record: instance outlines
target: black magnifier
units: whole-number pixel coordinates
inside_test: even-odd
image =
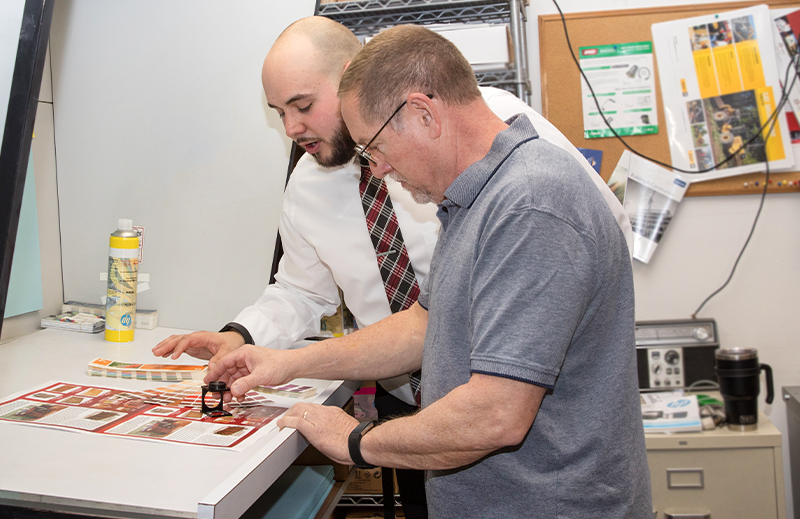
[[[217,417],[232,416],[231,413],[223,409],[224,401],[224,393],[230,391],[225,382],[221,381],[213,381],[206,385],[202,385],[201,406],[202,414],[212,417]],[[207,393],[215,394],[219,394],[219,401],[215,407],[209,407],[206,402],[206,397]]]

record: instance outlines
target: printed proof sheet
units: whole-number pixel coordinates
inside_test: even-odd
[[[284,401],[283,405],[256,391],[250,391],[242,402],[234,401],[223,406],[232,415],[213,418],[201,413],[201,381],[187,381],[159,388],[136,391],[62,382],[52,382],[38,388],[20,393],[0,402],[0,420],[25,424],[75,430],[87,433],[110,435],[143,440],[168,442],[243,450],[258,434],[275,428],[274,421],[288,409],[297,398],[275,397]],[[207,396],[207,405],[214,407],[219,401],[210,402]]]
[[[764,171],[767,159],[771,168],[782,169],[792,166],[794,161],[790,148],[790,139],[785,121],[778,117],[771,133],[761,129],[776,110],[782,96],[772,32],[772,21],[766,5],[746,9],[656,24],[652,28],[670,142],[672,165],[690,172],[681,174],[689,181],[707,180],[740,174]],[[715,166],[714,170],[702,172]]]

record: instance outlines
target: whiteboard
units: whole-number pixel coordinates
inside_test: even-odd
[[[314,1],[249,0],[234,2],[195,0],[112,2],[100,0],[71,0],[56,3],[51,33],[52,80],[64,288],[64,299],[99,303],[106,289],[99,275],[107,270],[108,239],[119,218],[132,218],[134,226],[145,226],[143,257],[139,272],[149,278],[149,290],[139,293],[138,308],[158,310],[160,326],[217,330],[259,297],[268,281],[291,142],[285,137],[279,117],[267,107],[260,80],[262,60],[278,35],[290,22],[314,13]]]

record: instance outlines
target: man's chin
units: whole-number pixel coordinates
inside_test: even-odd
[[[339,153],[335,153],[328,151],[327,153],[321,149],[320,151],[310,154],[313,158],[320,166],[328,168],[339,167],[350,163],[355,155],[354,151],[350,150],[346,152],[340,151]]]

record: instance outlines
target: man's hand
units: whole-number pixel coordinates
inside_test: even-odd
[[[242,400],[247,392],[258,385],[274,385],[286,383],[293,379],[290,360],[296,352],[291,351],[277,350],[249,345],[245,345],[223,356],[218,354],[209,362],[209,371],[203,381],[207,384],[212,381],[224,381],[231,390],[231,397]],[[224,397],[228,400],[230,396],[226,393]]]
[[[347,414],[340,408],[333,406],[326,406],[304,403],[297,403],[276,423],[280,427],[291,427],[297,429],[314,447],[334,461],[341,464],[352,465],[353,462],[349,455],[348,442],[349,433],[360,423],[355,418]]]
[[[202,331],[184,335],[173,335],[157,344],[152,351],[155,356],[165,358],[169,356],[173,359],[177,359],[183,352],[193,357],[204,360],[216,360],[244,345],[244,340],[241,335],[234,331],[220,333],[216,332]]]

